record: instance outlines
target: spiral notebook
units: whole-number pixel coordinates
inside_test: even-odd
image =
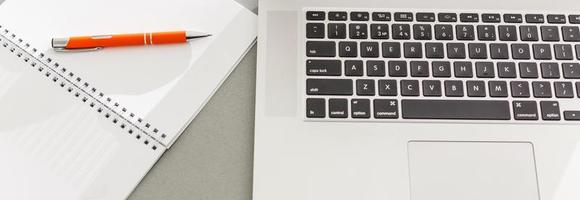
[[[163,5],[156,5],[150,0],[127,0],[123,1],[105,0],[91,2],[68,0],[40,1],[32,0],[7,0],[0,8],[0,158],[0,199],[121,199],[126,198],[154,164],[171,145],[231,70],[255,38],[255,15],[231,0],[166,0]],[[104,32],[129,32],[118,24],[124,24],[131,28],[166,30],[172,27],[181,27],[211,32],[216,36],[211,39],[197,41],[188,45],[172,45],[147,48],[113,48],[102,51],[68,54],[57,54],[50,49],[50,38],[66,34],[81,35],[98,32],[93,26]],[[124,22],[117,22],[122,12],[109,11],[110,19],[96,20],[93,12],[108,2],[133,15]],[[196,23],[181,18],[196,17],[200,14],[211,16],[217,19]],[[156,18],[142,13],[153,10],[160,15]],[[94,8],[83,12],[78,10],[87,6]],[[71,9],[71,12],[54,12],[60,9]],[[151,21],[136,23],[140,18]],[[219,49],[229,45],[230,49]],[[88,24],[81,25],[80,20]],[[105,25],[96,22],[110,23]]]

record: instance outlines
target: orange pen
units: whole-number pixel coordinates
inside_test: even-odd
[[[52,47],[58,51],[70,51],[81,50],[85,51],[92,50],[98,50],[107,47],[127,46],[148,45],[170,44],[175,43],[184,43],[190,40],[210,36],[210,34],[190,31],[175,31],[171,32],[138,33],[128,34],[109,35],[87,36],[83,36],[64,38],[56,38],[52,39]]]

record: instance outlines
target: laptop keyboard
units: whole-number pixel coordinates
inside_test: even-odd
[[[580,121],[580,15],[563,14],[447,12],[443,13],[358,10],[354,11],[317,9],[304,11],[305,73],[305,115],[307,119],[329,119],[342,120],[349,119],[390,121],[423,120],[449,120],[546,121],[556,121],[570,123]]]

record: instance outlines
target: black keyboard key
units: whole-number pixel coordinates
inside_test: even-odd
[[[511,46],[512,54],[512,58],[515,59],[522,59],[529,60],[531,57],[530,48],[528,44],[512,44]]]
[[[395,119],[399,118],[399,111],[398,100],[392,99],[376,99],[373,101],[374,105],[374,117],[378,119]]]
[[[407,42],[403,44],[404,48],[404,54],[405,58],[421,58],[423,57],[422,52],[423,54],[422,45],[423,44],[416,42]]]
[[[460,21],[463,22],[479,22],[479,15],[476,13],[461,13],[460,16]]]
[[[350,20],[353,21],[369,21],[369,13],[367,12],[351,12],[350,15]]]
[[[441,81],[437,80],[424,80],[423,82],[422,80],[423,90],[423,96],[430,97],[441,97],[442,95]]]
[[[385,62],[383,61],[377,61],[371,60],[373,61],[367,61],[366,65],[367,67],[367,76],[374,77],[382,77],[386,76],[386,71]]]
[[[565,44],[555,44],[554,46],[555,56],[557,60],[572,60],[573,58],[573,50],[571,45]]]
[[[433,77],[443,77],[443,78],[447,77],[451,77],[451,66],[450,62],[444,61],[435,61],[431,63],[433,64],[432,65]]]
[[[520,14],[504,14],[503,16],[505,24],[506,23],[522,23],[523,21],[523,16]]]
[[[453,29],[452,25],[436,25],[434,26],[435,32],[435,39],[438,40],[453,40]]]
[[[392,38],[395,39],[399,39],[406,40],[410,39],[411,32],[409,24],[393,24],[392,27]]]
[[[544,101],[540,102],[541,111],[542,115],[542,119],[545,120],[553,121],[557,121],[561,120],[561,114],[559,104],[557,101]]]
[[[457,14],[455,13],[440,13],[439,12],[438,17],[439,22],[457,22]]]
[[[496,35],[495,26],[491,25],[479,25],[477,26],[478,32],[478,39],[482,41],[495,41],[496,39]]]
[[[474,73],[473,72],[473,65],[471,62],[463,61],[457,61],[459,62],[454,62],[454,71],[455,77],[460,78],[472,78]]]
[[[486,97],[485,81],[468,81],[466,82],[467,88],[467,95],[470,97]]]
[[[464,59],[466,58],[466,54],[465,45],[464,43],[447,43],[447,54],[448,58],[453,59]]]
[[[383,42],[382,45],[382,53],[384,58],[400,58],[401,56],[401,47],[400,43],[396,42]]]
[[[514,62],[498,62],[497,64],[497,68],[498,76],[501,78],[515,78],[517,77],[516,72],[516,67]]]
[[[356,92],[358,96],[374,96],[375,94],[375,85],[374,80],[370,79],[366,79],[362,80],[357,80],[356,83]]]
[[[576,56],[579,61],[580,59],[580,45],[576,44],[578,45],[575,45],[576,52]]]
[[[394,17],[395,21],[402,22],[409,22],[413,21],[413,14],[410,12],[396,12],[395,14],[394,12]]]
[[[307,79],[307,94],[310,95],[353,95],[353,81],[349,79]]]
[[[487,48],[485,43],[470,43],[469,45],[468,43],[469,54],[469,58],[474,59],[487,59]]]
[[[498,26],[499,37],[501,41],[517,41],[517,30],[515,26],[510,26],[512,25],[505,26]]]
[[[308,118],[324,118],[326,117],[326,113],[325,112],[326,108],[325,99],[315,98],[308,98],[306,101],[306,114]]]
[[[308,41],[306,44],[306,55],[309,57],[335,57],[336,55],[336,43],[332,41]]]
[[[569,79],[580,79],[580,63],[562,63],[564,78]]]
[[[539,76],[538,70],[537,63],[533,62],[520,62],[519,65],[520,78],[538,78]]]
[[[398,94],[397,80],[379,80],[378,83],[378,87],[379,95],[382,96],[397,96]]]
[[[476,120],[511,120],[511,115],[508,101],[471,100],[402,100],[401,104],[402,110],[402,117],[405,119],[453,119]]]
[[[361,49],[361,57],[366,58],[378,58],[379,56],[379,43],[377,42],[362,42],[360,43]]]
[[[407,75],[407,62],[405,61],[390,61],[388,62],[389,68],[389,76],[392,77],[406,77]]]
[[[500,14],[482,14],[482,21],[488,23],[497,23],[501,22],[501,18]]]
[[[444,48],[443,43],[425,43],[425,53],[427,58],[444,58]]]
[[[572,24],[580,24],[580,15],[569,15],[569,23]]]
[[[347,34],[346,29],[346,24],[342,23],[329,23],[328,26],[328,38],[333,39],[345,39]]]
[[[550,60],[552,59],[551,48],[549,44],[533,44],[532,47],[533,49],[534,59],[539,60]]]
[[[532,86],[534,97],[539,98],[551,98],[552,96],[552,89],[550,83],[551,82],[542,81],[538,81],[540,82],[534,82],[533,81]]]
[[[445,93],[447,97],[463,97],[464,95],[464,89],[463,82],[461,81],[445,81],[444,83],[445,89]]]
[[[542,38],[543,41],[560,41],[558,26],[541,26],[541,30]]]
[[[563,26],[562,29],[563,40],[569,42],[580,42],[580,28],[577,26]]]
[[[559,98],[573,98],[574,96],[574,87],[572,83],[570,82],[554,82],[555,96]]]
[[[580,111],[564,111],[564,116],[565,120],[572,121],[580,121]]]
[[[542,73],[542,78],[549,79],[559,79],[560,77],[559,63],[541,63],[540,65]]]
[[[328,19],[331,21],[347,21],[348,17],[348,16],[347,12],[329,12],[328,15]]]
[[[342,72],[341,67],[341,61],[337,60],[307,60],[306,63],[307,71],[307,75],[312,76],[340,76]]]
[[[389,31],[388,24],[371,24],[371,34],[371,38],[374,39],[389,39]]]
[[[549,23],[558,24],[562,24],[566,23],[566,16],[564,15],[547,15],[548,24]]]
[[[488,82],[489,88],[490,97],[508,97],[508,87],[506,82],[504,81],[490,81]]]
[[[320,21],[325,20],[325,12],[321,11],[308,11],[307,13],[306,11],[306,16],[307,20]]]
[[[367,39],[368,37],[368,28],[367,24],[352,23],[354,24],[349,24],[349,35],[350,39]]]
[[[520,26],[520,37],[522,41],[538,41],[539,39],[539,35],[537,26]]]
[[[476,70],[476,74],[478,78],[495,78],[495,71],[494,64],[491,62],[476,62],[475,64]]]
[[[411,76],[414,77],[429,77],[429,63],[426,61],[411,61],[410,64],[411,72]]]
[[[345,74],[347,76],[363,76],[363,71],[364,73],[363,66],[363,61],[357,60],[348,60],[344,62]]]
[[[371,114],[370,113],[370,100],[368,99],[352,99],[351,102],[351,114],[352,118],[370,118]]]
[[[356,42],[339,42],[339,56],[342,57],[357,57],[358,55],[358,47]]]
[[[576,82],[576,90],[578,98],[580,98],[580,82]]]
[[[511,87],[511,89],[512,97],[517,98],[528,98],[531,96],[530,93],[529,83],[524,81],[514,81],[510,83]]]
[[[544,21],[544,15],[540,14],[526,14],[525,16],[527,24],[528,23],[544,23],[545,19]]]
[[[508,45],[506,44],[496,43],[492,43],[494,44],[490,44],[490,55],[492,59],[509,59],[509,54]]]
[[[328,103],[329,105],[328,110],[329,108],[329,112],[328,113],[330,118],[347,118],[349,114],[348,113],[348,100],[346,99],[329,99]]]
[[[419,22],[434,22],[435,20],[435,14],[433,13],[417,13],[416,16],[416,20]]]
[[[321,39],[325,37],[325,25],[322,23],[307,23],[306,28],[306,33],[307,31],[306,37],[309,38],[317,38]]]
[[[474,27],[473,25],[457,25],[456,28],[456,34],[457,40],[475,40],[475,36]]]
[[[431,25],[427,24],[416,24],[414,25],[413,26],[413,35],[415,40],[431,40],[432,38],[432,32]]]
[[[419,88],[419,81],[415,80],[401,80],[401,95],[404,96],[418,96],[420,95]]]
[[[538,112],[537,103],[534,101],[515,101],[513,102],[513,106],[514,118],[517,120],[538,120]]]
[[[372,16],[373,21],[391,21],[391,13],[389,12],[374,12],[373,11]]]

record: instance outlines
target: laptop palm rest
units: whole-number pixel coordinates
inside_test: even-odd
[[[409,156],[411,199],[416,200],[499,200],[539,200],[539,196],[533,147],[532,143],[490,142],[439,142],[419,141],[408,143]]]

